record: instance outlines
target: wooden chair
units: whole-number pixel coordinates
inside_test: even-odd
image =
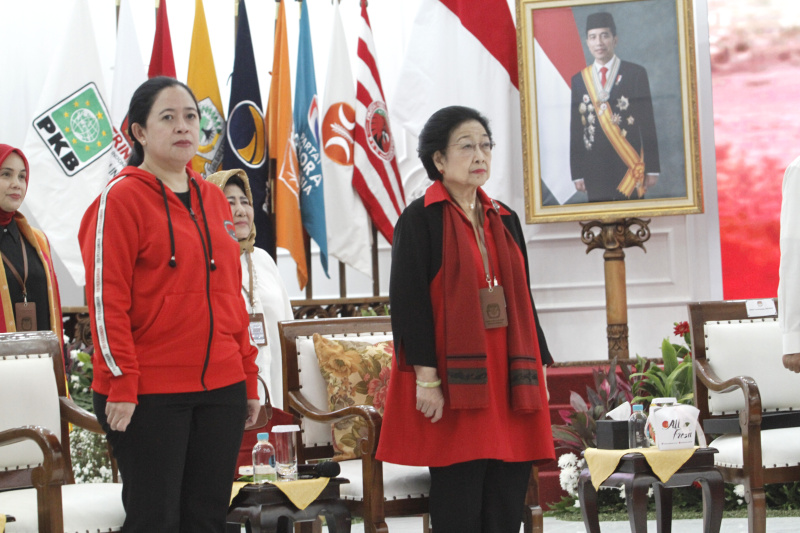
[[[375,459],[382,419],[374,407],[357,405],[329,412],[326,385],[321,375],[311,336],[316,333],[329,338],[375,342],[391,339],[391,317],[376,317],[336,318],[287,321],[279,324],[283,357],[284,379],[284,408],[300,418],[303,431],[298,443],[298,461],[302,463],[310,460],[331,458],[333,454],[331,423],[353,416],[363,418],[367,426],[367,437],[359,443],[362,458],[340,462],[343,476],[352,482],[341,486],[342,496],[353,515],[363,516],[366,533],[388,533],[386,517],[423,515],[424,531],[428,531],[428,497],[430,485],[430,477],[428,468],[389,464]],[[542,532],[542,510],[538,503],[538,476],[535,468],[528,489],[524,519],[526,533]]]
[[[75,484],[71,464],[69,441],[69,423],[99,433],[104,433],[94,415],[79,407],[67,397],[64,366],[60,340],[53,332],[0,333],[0,512],[13,515],[16,521],[7,525],[7,532],[73,533],[89,531],[120,532],[125,516],[121,498],[121,483],[97,483]]]
[[[709,445],[719,450],[714,460],[726,482],[744,485],[748,512],[748,526],[751,533],[766,532],[765,484],[800,481],[800,411],[800,377],[784,368],[782,362],[782,338],[776,315],[749,317],[745,301],[690,303],[689,308],[693,355],[695,404],[700,410],[700,418],[706,433],[718,435]]]

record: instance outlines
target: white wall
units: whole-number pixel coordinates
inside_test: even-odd
[[[722,291],[706,0],[696,0],[695,9],[701,149],[706,213],[702,215],[654,218],[650,225],[652,235],[645,253],[638,248],[626,250],[631,354],[658,356],[661,339],[671,333],[672,323],[687,319],[686,302],[722,298]],[[536,226],[528,243],[534,295],[549,342],[558,361],[606,359],[605,320],[602,252],[597,250],[586,255],[578,223],[561,223]],[[0,142],[22,147],[26,129],[35,108],[47,68],[49,52],[70,34],[65,25],[73,0],[0,0],[0,20],[4,21],[3,52],[0,56]],[[373,0],[368,6],[386,99],[390,113],[399,69],[418,0]],[[227,106],[229,91],[227,80],[233,64],[233,0],[204,0],[222,101]],[[272,56],[275,3],[271,0],[249,0],[247,4],[263,100],[267,102]],[[168,0],[172,40],[178,78],[186,80],[195,0]],[[89,0],[106,77],[106,88],[110,92],[115,52],[114,0]],[[331,8],[330,0],[308,0],[318,91],[324,89]],[[400,169],[405,181],[417,183],[425,177],[415,154],[416,139],[411,132],[395,131]],[[132,0],[144,63],[148,63],[155,25],[153,0]],[[351,57],[355,57],[360,8],[358,0],[342,0],[342,17],[349,40]],[[325,279],[315,256],[313,273],[315,297],[338,297],[338,271],[333,264],[330,280]],[[286,1],[290,64],[296,61],[299,3]],[[59,275],[63,305],[83,305],[82,289],[71,284],[67,273]],[[348,272],[349,295],[367,295],[372,293],[372,281],[356,272]],[[303,297],[295,280],[293,262],[283,254],[278,262],[292,297]],[[390,263],[388,244],[380,238],[380,293],[387,294]],[[523,185],[519,177],[518,195],[523,196]],[[514,1],[508,0],[514,14]]]

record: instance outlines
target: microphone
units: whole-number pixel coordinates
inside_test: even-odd
[[[341,472],[341,468],[338,462],[329,461],[326,461],[315,464],[302,464],[298,465],[298,479],[313,479],[322,477],[333,478],[337,477]]]

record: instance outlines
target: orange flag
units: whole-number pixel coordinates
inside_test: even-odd
[[[277,175],[274,182],[275,192],[276,246],[287,249],[297,264],[297,278],[301,290],[305,288],[308,278],[303,231],[300,212],[299,195],[299,173],[294,139],[288,46],[287,42],[284,3],[280,1],[277,15],[272,75],[266,121],[268,132],[270,159],[276,159]]]

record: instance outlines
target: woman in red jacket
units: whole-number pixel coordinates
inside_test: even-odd
[[[525,243],[518,217],[508,207],[488,197],[482,188],[490,176],[493,141],[487,119],[475,110],[457,105],[439,110],[431,116],[419,136],[418,154],[433,183],[422,197],[407,206],[394,228],[390,292],[395,353],[377,455],[378,459],[393,463],[431,467],[430,514],[436,533],[518,533],[522,518],[524,500],[532,465],[554,459],[544,364],[553,363],[531,297]]]
[[[147,80],[133,95],[128,112],[129,134],[135,148],[128,166],[112,180],[83,216],[79,236],[86,273],[86,288],[95,346],[93,391],[95,411],[106,432],[122,472],[126,532],[223,532],[230,493],[230,483],[245,422],[252,425],[258,414],[256,347],[250,343],[247,312],[240,294],[241,268],[230,208],[223,192],[187,167],[198,146],[200,113],[191,90],[173,78],[160,77]]]

